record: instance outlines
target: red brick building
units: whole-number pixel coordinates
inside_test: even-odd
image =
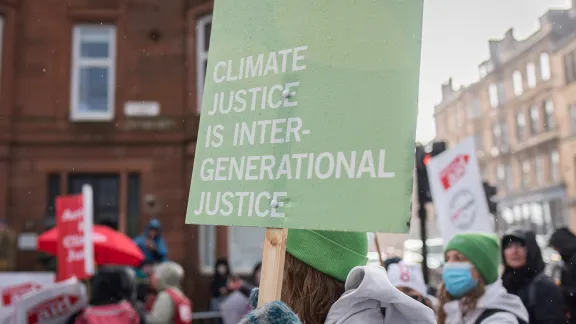
[[[263,237],[260,229],[221,229],[183,225],[196,142],[199,99],[201,95],[210,34],[212,1],[202,0],[0,0],[0,218],[6,218],[10,227],[21,233],[41,232],[54,223],[53,201],[56,195],[79,192],[83,183],[91,183],[94,189],[95,223],[109,218],[117,221],[119,228],[132,236],[137,234],[150,218],[144,197],[154,196],[159,206],[158,215],[165,229],[170,258],[183,264],[187,271],[186,288],[200,309],[204,307],[209,296],[208,285],[211,267],[217,257],[229,257],[236,272],[247,272],[259,257]],[[18,250],[17,270],[41,270],[42,266],[35,251]]]

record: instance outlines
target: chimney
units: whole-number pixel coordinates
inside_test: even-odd
[[[453,86],[452,78],[450,78],[447,82],[447,83],[442,84],[441,88],[442,90],[442,100],[447,100],[454,91]]]
[[[504,39],[504,41],[508,42],[511,41],[515,41],[514,32],[514,28],[510,28],[505,34]],[[576,1],[576,0],[572,0],[575,1]]]
[[[500,49],[501,41],[497,40],[489,40],[489,44],[490,62],[491,60],[493,66],[495,66],[499,65],[500,59]]]

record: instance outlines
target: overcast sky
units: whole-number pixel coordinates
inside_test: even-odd
[[[538,28],[538,18],[550,8],[569,8],[571,0],[425,0],[424,17],[419,102],[419,112],[417,136],[417,140],[428,141],[434,138],[435,134],[433,118],[434,107],[441,99],[441,84],[445,82],[452,76],[456,85],[467,85],[478,79],[478,64],[488,58],[488,39],[500,39],[510,27],[514,27],[516,39],[527,37]]]

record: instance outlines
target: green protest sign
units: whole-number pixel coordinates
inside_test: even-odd
[[[217,0],[215,4],[214,18],[193,174],[186,219],[187,223],[224,225],[359,231],[406,232],[411,200],[423,0],[350,1],[346,2],[298,0],[237,1]]]

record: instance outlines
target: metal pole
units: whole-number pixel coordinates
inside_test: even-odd
[[[428,252],[427,243],[426,245],[427,237],[427,229],[426,225],[427,221],[427,212],[424,204],[419,204],[419,210],[420,228],[420,232],[422,243],[422,255],[423,259],[422,264],[422,270],[424,278],[426,285],[429,281],[429,274],[427,260]]]

